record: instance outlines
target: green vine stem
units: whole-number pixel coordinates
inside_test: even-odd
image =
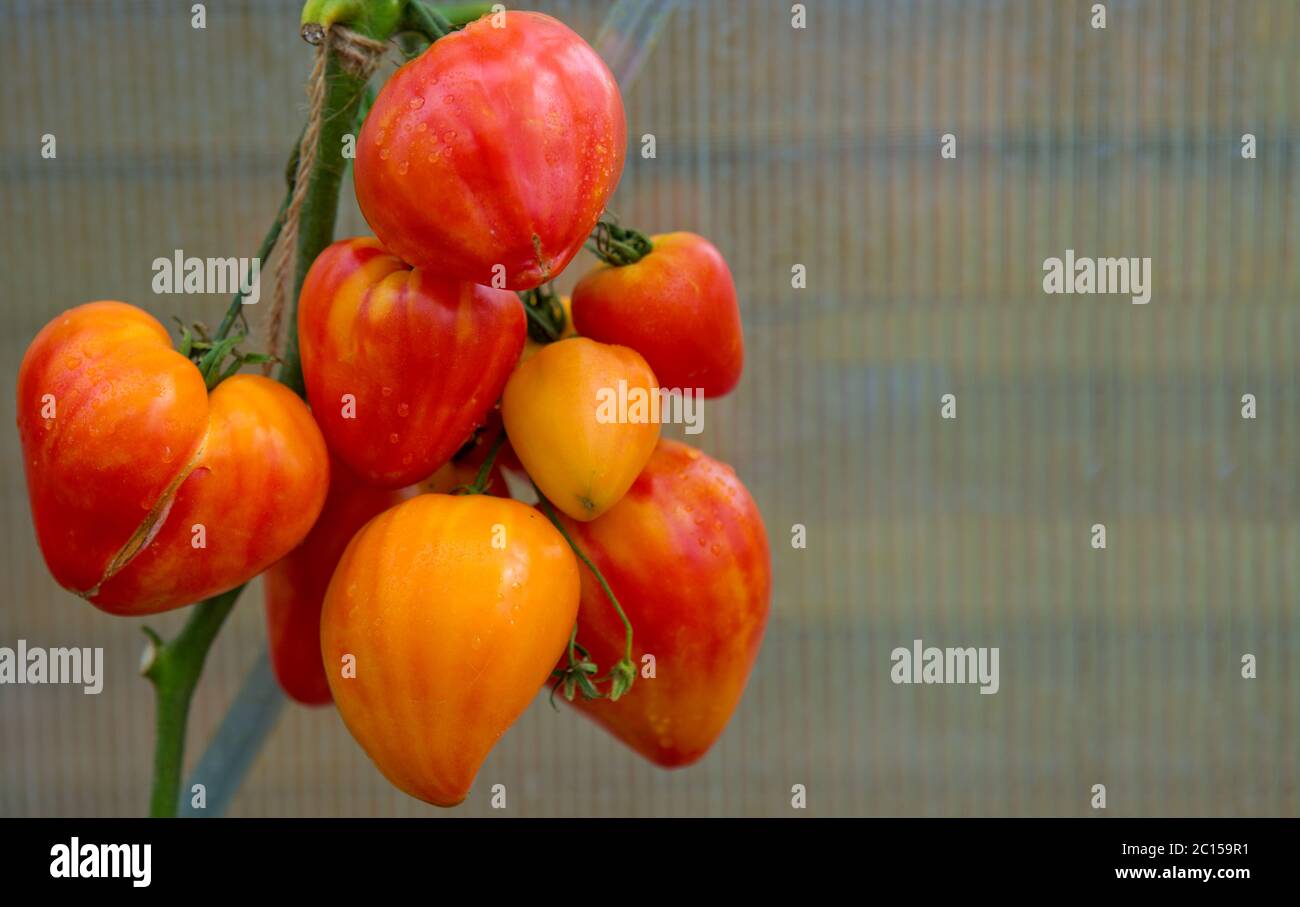
[[[506,439],[505,431],[501,430],[493,441],[484,460],[477,471],[474,481],[468,485],[461,486],[453,491],[467,496],[485,494],[490,483],[490,474],[498,454]]]
[[[633,659],[633,627],[612,589],[598,568],[572,538],[556,515],[551,504],[538,488],[534,485],[542,512],[558,530],[575,554],[594,575],[625,628],[625,649],[624,656],[605,677],[597,679],[596,683],[611,680],[610,700],[615,701],[631,689],[636,675]],[[575,624],[569,652],[569,672],[563,672],[571,676],[581,685],[583,676],[596,670],[594,664],[588,671],[585,650],[582,661],[575,663],[576,629]],[[566,684],[565,694],[571,701],[573,697],[567,676],[560,679]]]
[[[156,736],[153,779],[150,802],[150,817],[174,817],[178,812],[188,716],[191,700],[212,643],[242,591],[241,586],[195,605],[180,634],[166,644],[150,627],[143,628],[150,641],[141,664],[141,673],[154,685],[156,701]]]
[[[592,233],[587,248],[602,261],[611,266],[617,267],[636,263],[653,251],[653,244],[649,237],[642,233],[633,229],[620,227],[611,220],[600,220]]]

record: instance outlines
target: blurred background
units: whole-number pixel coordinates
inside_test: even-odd
[[[493,751],[467,804],[441,812],[392,790],[350,738],[333,710],[286,706],[227,814],[242,816],[489,815],[490,785],[506,784],[511,815],[791,815],[791,785],[807,786],[807,815],[1091,815],[1092,784],[1107,785],[1107,815],[1294,815],[1299,811],[1300,355],[1299,167],[1300,5],[1288,0],[1108,0],[1106,29],[1090,28],[1092,2],[1069,0],[809,0],[806,29],[793,29],[786,0],[680,2],[626,96],[631,155],[612,210],[646,232],[685,228],[710,236],[733,266],[746,327],[747,370],[736,393],[706,405],[704,433],[689,440],[735,466],[761,506],[771,535],[775,583],[771,624],[742,705],[722,740],[698,766],[668,774],[652,767],[575,714],[538,701]],[[205,30],[192,29],[189,0],[0,1],[1,106],[0,220],[0,414],[13,427],[16,370],[29,340],[58,311],[95,298],[127,299],[159,316],[219,321],[226,297],[152,295],[154,257],[252,255],[279,205],[285,159],[304,119],[312,50],[297,37],[298,0],[210,0]],[[136,673],[143,621],[108,617],[55,586],[32,534],[16,431],[7,429],[0,454],[0,646],[104,646],[107,679],[99,697],[68,686],[0,686],[0,815],[144,815],[154,739],[152,688]],[[260,583],[253,585],[216,642],[192,709],[188,760],[194,766],[265,643]],[[928,645],[1000,647],[1001,691],[984,697],[972,686],[894,686],[889,652],[920,638]],[[1045,296],[1042,262],[1070,248],[1080,255],[1151,257],[1152,302],[1136,307],[1124,296]],[[608,2],[537,2],[594,42]],[[366,232],[347,185],[338,235]],[[168,637],[185,619],[175,613],[148,621]],[[956,394],[958,419],[940,419],[940,395]],[[942,134],[956,135],[957,160],[940,160]],[[1092,524],[1106,524],[1108,549],[1090,548]],[[1242,654],[1257,656],[1258,679],[1241,679]],[[1259,400],[1255,422],[1239,415],[1244,393]],[[656,159],[636,154],[643,134],[656,136]],[[1258,158],[1242,160],[1241,136],[1256,135]],[[57,136],[57,160],[40,157],[44,133]],[[585,255],[560,280],[567,289],[591,262]],[[794,523],[807,526],[807,549],[790,547]],[[791,288],[792,265],[806,265],[807,288]]]

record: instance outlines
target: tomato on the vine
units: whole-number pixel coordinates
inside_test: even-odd
[[[348,468],[335,459],[330,464],[330,487],[320,516],[302,543],[264,573],[264,594],[271,662],[280,686],[289,697],[305,705],[329,704],[331,696],[321,657],[320,640],[321,611],[328,584],[346,546],[358,530],[374,516],[410,497],[410,489],[392,490],[373,486],[358,479]]]
[[[400,488],[429,477],[467,442],[495,404],[523,347],[526,330],[523,308],[514,293],[446,278],[404,263],[371,237],[336,241],[321,253],[306,276],[300,300],[298,324],[303,373],[313,411],[331,451],[367,482]]]
[[[576,560],[560,533],[536,510],[516,501],[480,495],[454,496],[425,493],[385,512],[365,526],[347,547],[328,589],[322,614],[321,648],[335,702],[348,729],[387,778],[406,793],[436,805],[451,806],[463,801],[488,750],[531,703],[567,644],[576,618],[579,581]]]
[[[173,349],[166,330],[148,313],[122,302],[102,301],[79,306],[55,318],[36,336],[23,359],[18,382],[18,421],[34,522],[42,551],[55,580],[107,612],[130,615],[148,614],[183,606],[242,584],[288,553],[304,538],[322,508],[330,476],[323,438],[304,403],[282,385],[255,375],[234,375],[209,393],[197,366]]]
[[[540,13],[511,11],[487,16],[438,41],[389,79],[373,104],[358,139],[355,175],[357,201],[370,227],[389,249],[406,261],[440,274],[517,291],[534,287],[556,276],[582,247],[621,177],[626,147],[626,125],[622,99],[612,74],[594,50],[565,24]]]
[[[687,445],[664,439],[625,496],[599,519],[583,523],[561,517],[567,531],[609,582],[634,629],[633,663],[642,673],[630,690],[616,701],[575,698],[572,704],[649,760],[664,767],[686,766],[702,757],[721,734],[739,702],[758,651],[767,622],[771,587],[770,555],[763,520],[751,496],[730,467]],[[583,569],[577,640],[602,671],[619,661],[625,652],[625,628],[590,570]]]
[[[558,509],[578,520],[594,520],[620,499],[649,459],[659,434],[659,424],[650,420],[647,406],[634,411],[637,400],[645,401],[657,393],[657,380],[643,358],[635,350],[576,337],[549,344],[519,365],[507,383],[502,402],[502,414],[514,452],[535,484]],[[629,404],[620,412],[619,402]]]
[[[597,340],[631,347],[643,355],[664,387],[684,389],[701,388],[705,397],[720,396],[732,390],[740,379],[744,357],[743,335],[734,281],[724,258],[711,242],[693,233],[678,232],[648,237],[653,249],[632,264],[599,264],[579,281],[572,294],[573,322],[579,333]]]

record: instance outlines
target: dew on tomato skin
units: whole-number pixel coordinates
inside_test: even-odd
[[[78,367],[82,361],[82,357],[75,353],[70,353],[65,357],[64,362],[65,367],[70,370]]]
[[[393,392],[392,388],[384,385],[381,389],[382,396],[387,397],[391,396]]]
[[[423,107],[425,102],[423,97],[419,96],[415,96],[410,99],[409,106],[411,110],[417,110]]]
[[[710,548],[711,552],[715,555],[721,554],[721,544],[715,543]]]
[[[170,446],[164,446],[164,447],[161,453],[161,459],[163,463],[170,463],[174,457],[174,452]]]
[[[408,172],[409,168],[409,161],[403,160],[405,161],[400,162],[398,166],[397,171],[399,175],[404,175]]]
[[[398,433],[394,432],[389,435],[389,443],[394,445],[398,443],[400,439]]]
[[[398,404],[397,411],[398,416],[404,418],[408,416],[410,411],[410,407],[407,403],[403,402]]]
[[[383,160],[387,160],[390,155],[389,149],[383,147],[380,152],[380,158]]]

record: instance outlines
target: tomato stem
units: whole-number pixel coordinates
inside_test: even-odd
[[[610,699],[615,701],[631,687],[635,677],[635,670],[633,666],[633,627],[612,589],[602,573],[568,533],[554,511],[549,501],[534,484],[534,488],[539,498],[539,507],[557,529],[579,559],[583,562],[596,578],[625,628],[625,647],[624,658],[601,680],[612,679]],[[574,642],[576,642],[576,625]]]
[[[653,250],[653,242],[648,236],[634,229],[620,227],[614,221],[606,219],[598,222],[590,237],[591,241],[586,247],[602,261],[613,267],[625,266],[638,262]]]
[[[210,647],[242,590],[241,586],[194,606],[182,630],[172,641],[164,643],[154,631],[146,627],[145,632],[151,640],[141,671],[156,689],[156,735],[154,772],[150,804],[150,817],[175,817],[179,810],[181,780],[189,707]]]
[[[485,493],[490,483],[489,477],[496,458],[506,438],[506,434],[503,428],[493,441],[483,462],[478,469],[474,482],[459,489],[464,495],[472,495]]]

